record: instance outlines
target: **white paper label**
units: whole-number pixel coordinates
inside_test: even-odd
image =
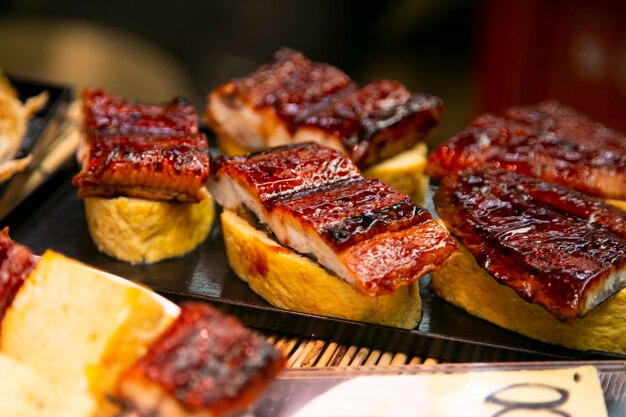
[[[546,416],[577,417],[606,417],[607,413],[598,376],[594,367],[588,366],[570,369],[530,371],[482,372],[455,374],[376,376],[358,377],[338,385],[306,404],[295,413],[293,417],[459,417],[519,417],[523,416],[540,417]]]

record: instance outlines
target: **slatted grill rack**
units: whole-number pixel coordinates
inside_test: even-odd
[[[430,364],[444,363],[440,359],[408,355],[404,353],[380,350],[356,345],[343,344],[336,341],[301,337],[277,333],[269,333],[265,335],[269,343],[273,345],[287,357],[287,367],[292,368],[312,368],[358,366],[372,366]]]

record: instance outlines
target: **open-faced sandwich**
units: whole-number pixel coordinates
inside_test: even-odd
[[[225,208],[221,220],[229,263],[238,276],[249,283],[250,287],[273,305],[293,310],[407,328],[414,328],[421,316],[421,303],[417,281],[419,277],[442,266],[457,249],[454,241],[426,210],[416,205],[410,197],[381,181],[364,178],[351,160],[339,151],[312,143],[300,143],[273,148],[244,156],[218,157],[212,161],[209,187],[217,202]]]
[[[79,187],[78,196],[84,199],[89,232],[98,249],[121,260],[132,262],[154,262],[186,253],[202,242],[210,231],[214,216],[214,203],[206,187],[209,171],[209,155],[207,138],[198,129],[198,118],[192,105],[180,98],[167,104],[144,104],[109,95],[101,90],[88,89],[83,94],[84,104],[83,142],[79,149],[78,156],[82,169],[72,181]]]
[[[204,304],[186,303],[181,308],[154,293],[127,280],[96,270],[49,250],[40,258],[33,257],[28,249],[11,241],[5,231],[0,236],[0,267],[3,277],[10,277],[11,291],[0,293],[5,311],[0,334],[0,405],[0,416],[90,417],[137,416],[172,417],[207,417],[235,415],[246,409],[283,366],[285,361],[267,342],[237,321]]]
[[[427,94],[413,94],[397,81],[378,80],[364,86],[358,86],[344,72],[330,65],[310,61],[300,53],[289,49],[282,49],[276,52],[272,61],[243,78],[235,79],[210,92],[205,118],[217,134],[219,147],[225,155],[239,155],[269,147],[292,143],[313,141],[344,152],[361,169],[366,177],[377,178],[412,196],[416,202],[422,201],[428,180],[423,174],[425,165],[426,147],[424,139],[439,121],[443,108],[442,100]]]
[[[508,329],[542,341],[582,350],[597,350],[626,354],[626,212],[588,195],[557,184],[546,182],[499,168],[487,167],[467,170],[444,178],[434,197],[436,209],[453,236],[458,239],[461,253],[442,268],[432,274],[432,287],[436,294],[475,315]]]
[[[546,101],[534,106],[520,106],[508,108],[498,114],[485,114],[475,119],[468,128],[437,148],[429,157],[427,172],[431,177],[440,178],[467,168],[495,165],[508,170],[560,184],[606,200],[611,203],[626,209],[626,136],[608,128],[570,108],[555,101]]]

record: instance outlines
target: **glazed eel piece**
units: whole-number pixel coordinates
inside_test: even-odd
[[[565,321],[584,316],[590,310],[626,286],[626,212],[610,206],[595,198],[556,184],[552,184],[498,168],[489,167],[484,169],[469,170],[444,178],[434,198],[436,209],[454,236],[472,253],[478,264],[502,284],[509,286],[523,299],[540,305],[559,319]]]
[[[198,119],[192,104],[180,99],[166,104],[145,104],[109,95],[101,90],[85,90],[84,97],[83,151],[79,152],[79,159],[82,163],[82,170],[73,178],[73,183],[79,187],[78,197],[102,197],[109,198],[125,196],[156,200],[187,202],[199,202],[208,195],[205,184],[209,174],[209,154],[207,137],[198,131]]]
[[[142,103],[121,97],[113,96],[101,89],[88,89],[83,90],[83,99],[84,131],[88,133],[111,134],[129,134],[138,133],[156,135],[194,134],[198,132],[198,116],[192,104],[183,98],[176,98],[169,103],[159,104],[152,104]]]
[[[312,62],[298,52],[285,48],[276,52],[272,61],[245,77],[233,80],[215,89],[209,96],[206,119],[219,136],[226,136],[250,151],[295,142],[314,141],[345,152],[359,168],[364,168],[413,147],[425,138],[439,120],[443,109],[442,101],[438,98],[427,94],[412,94],[400,83],[389,80],[378,80],[360,88],[342,71],[328,64]]]
[[[353,163],[339,151],[312,143],[286,145],[239,157],[219,157],[212,161],[210,189],[217,202],[227,209],[238,210],[244,207],[254,213],[259,222],[269,229],[280,243],[302,254],[313,257],[323,266],[367,295],[374,296],[393,292],[401,285],[410,284],[423,275],[442,266],[457,248],[454,241],[424,208],[415,205],[409,196],[398,191],[383,182],[364,178]]]
[[[614,131],[568,107],[554,101],[546,101],[534,106],[518,106],[507,109],[498,114],[485,114],[476,119],[468,128],[437,148],[430,156],[426,173],[436,179],[470,167],[480,167],[490,164],[547,181],[564,185],[598,197],[626,200],[626,136]]]
[[[285,358],[262,338],[243,326],[237,319],[225,315],[214,308],[202,303],[187,303],[182,305],[180,315],[170,327],[150,348],[146,355],[120,377],[117,399],[127,407],[126,415],[136,415],[156,417],[213,417],[231,415],[246,409],[284,366]]]
[[[28,248],[16,243],[9,237],[8,228],[0,229],[0,321],[4,316],[5,312],[9,308],[19,289],[36,265],[37,259]]]

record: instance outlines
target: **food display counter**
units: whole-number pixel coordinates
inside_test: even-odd
[[[51,101],[44,111],[30,122],[32,139],[27,144],[37,159],[33,167],[17,176],[3,187],[0,208],[3,225],[10,226],[12,238],[39,254],[52,249],[87,264],[146,286],[175,301],[203,300],[234,316],[263,335],[286,356],[288,368],[250,410],[256,416],[352,416],[379,415],[383,416],[418,415],[459,415],[465,407],[482,410],[469,415],[534,415],[532,410],[574,417],[588,415],[583,406],[594,407],[594,401],[605,405],[609,416],[623,416],[626,405],[625,355],[600,351],[578,351],[535,341],[477,318],[435,296],[430,288],[429,276],[419,281],[423,306],[422,319],[415,329],[401,329],[290,311],[269,305],[234,274],[228,265],[219,221],[202,245],[184,256],[152,264],[134,265],[116,260],[98,251],[90,238],[82,202],[70,180],[78,170],[75,154],[81,124],[75,119],[77,104],[70,99],[71,91],[68,87],[51,85],[35,80],[18,80],[13,80],[20,93],[27,96],[43,88],[51,92]],[[523,392],[520,399],[503,391],[526,384],[553,390],[548,393]],[[425,206],[433,213],[432,185],[426,197]],[[46,144],[45,151],[37,150],[38,142]],[[535,394],[542,400],[527,400]],[[211,131],[206,132],[214,146]],[[577,384],[579,377],[587,385]],[[210,152],[219,153],[213,145]]]

